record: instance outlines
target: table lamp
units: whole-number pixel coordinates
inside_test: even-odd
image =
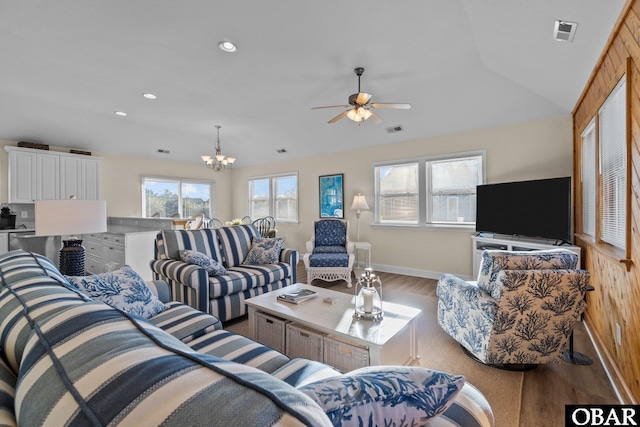
[[[84,234],[107,232],[106,200],[86,200],[64,199],[62,200],[49,200],[35,201],[35,220],[36,236],[71,236],[67,239],[63,239],[63,245],[59,253],[59,269],[62,274],[70,276],[85,276],[85,249],[82,245],[82,239],[76,236]]]
[[[361,212],[361,210],[368,210],[370,209],[367,203],[365,196],[360,193],[354,197],[354,199],[350,210],[356,210],[357,224],[357,236],[356,241],[360,242],[359,233],[359,223]]]

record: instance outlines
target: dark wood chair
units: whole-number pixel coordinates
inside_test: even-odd
[[[275,218],[271,217],[272,216],[268,216],[263,218],[258,218],[251,223],[258,229],[258,231],[263,238],[270,237],[276,237],[276,231],[275,227],[276,223]]]

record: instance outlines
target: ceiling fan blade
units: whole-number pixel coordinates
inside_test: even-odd
[[[369,110],[371,113],[371,117],[370,115],[369,120],[371,120],[376,124],[382,123],[382,119],[374,112],[370,110]]]
[[[368,93],[360,92],[359,92],[357,97],[356,99],[356,103],[360,105],[364,105],[368,103],[372,95]]]
[[[310,109],[317,109],[334,108],[349,108],[352,106],[348,105],[334,105],[332,106],[327,106],[313,107]]]
[[[342,113],[328,121],[329,125],[330,124],[334,123],[346,116],[347,114],[350,110],[349,110],[342,112]]]
[[[369,106],[375,108],[386,108],[405,109],[410,109],[411,105],[410,104],[402,103],[373,103]]]

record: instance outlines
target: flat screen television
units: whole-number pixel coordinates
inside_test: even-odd
[[[476,210],[476,231],[556,240],[571,242],[571,177],[556,178],[481,185],[477,186]]]

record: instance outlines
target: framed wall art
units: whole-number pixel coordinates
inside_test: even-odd
[[[332,175],[319,176],[320,218],[344,218],[344,204],[343,181],[343,174],[336,174]]]

